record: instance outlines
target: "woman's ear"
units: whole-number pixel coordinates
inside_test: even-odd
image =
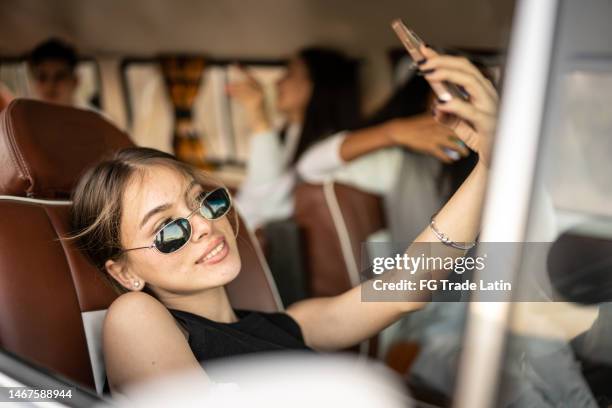
[[[131,291],[138,291],[142,290],[144,286],[144,282],[137,276],[129,272],[125,265],[123,261],[115,261],[110,259],[105,262],[105,268],[108,274],[114,279],[127,289]]]

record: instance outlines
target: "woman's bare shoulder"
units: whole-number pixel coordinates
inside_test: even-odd
[[[123,337],[132,335],[137,337],[154,334],[170,338],[174,337],[174,335],[179,334],[184,337],[175,320],[166,307],[158,300],[149,294],[142,292],[129,292],[118,297],[111,305],[108,310],[104,324],[104,336],[110,335]]]
[[[158,300],[152,296],[143,292],[131,292],[119,296],[111,305],[108,310],[104,323],[104,337],[119,337],[127,341],[126,337],[136,337],[136,339],[143,336],[156,335],[171,339],[177,334],[183,337],[182,333],[178,327],[173,317],[165,306]]]
[[[183,333],[166,307],[159,301],[146,293],[138,292],[131,292],[118,297],[110,307],[106,316],[103,329],[103,345],[108,375],[112,390],[121,388],[127,384],[142,381],[149,378],[166,375],[171,371],[181,369],[196,369],[205,374],[194,356]]]
[[[165,306],[158,300],[154,297],[144,292],[130,292],[121,295],[115,299],[109,308],[107,315],[107,318],[120,319],[127,316],[124,314],[139,313],[144,313],[151,316],[164,315],[171,316]]]

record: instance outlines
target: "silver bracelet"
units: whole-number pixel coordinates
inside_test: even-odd
[[[472,248],[477,244],[474,242],[464,245],[462,245],[453,241],[444,233],[438,230],[435,224],[434,218],[438,213],[434,213],[431,218],[429,226],[432,231],[438,240],[444,244],[451,247],[461,250],[467,251]]]

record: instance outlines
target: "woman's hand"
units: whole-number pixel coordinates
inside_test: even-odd
[[[242,67],[237,67],[243,76],[243,80],[228,84],[227,89],[227,94],[242,105],[246,111],[250,125],[252,131],[256,133],[267,131],[271,129],[270,121],[266,110],[265,99],[263,88],[260,83],[256,80],[252,74]]]
[[[418,67],[423,71],[427,72],[425,76],[426,80],[431,83],[439,83],[445,81],[451,82],[463,87],[469,95],[469,101],[463,101],[457,97],[445,102],[439,102],[435,107],[435,118],[444,124],[444,116],[450,114],[455,115],[462,120],[455,121],[449,126],[466,145],[478,153],[483,164],[488,167],[490,160],[490,149],[495,128],[498,102],[498,95],[491,82],[484,77],[476,67],[465,58],[438,54],[430,48],[423,47],[422,51],[426,58],[425,62]]]
[[[429,114],[404,118],[395,119],[388,122],[386,133],[391,140],[391,144],[401,146],[417,152],[430,155],[445,163],[452,163],[455,159],[449,155],[448,149],[457,152],[459,156],[465,157],[470,153],[462,141],[455,136],[453,131],[440,124]]]

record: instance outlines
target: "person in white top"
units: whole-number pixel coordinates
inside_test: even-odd
[[[350,131],[358,122],[359,103],[356,67],[345,57],[333,51],[323,49],[311,48],[302,51],[289,61],[287,73],[278,83],[277,109],[286,116],[286,125],[281,131],[273,129],[266,111],[262,87],[244,70],[245,80],[228,86],[228,93],[246,108],[253,134],[246,178],[237,195],[236,201],[248,225],[255,229],[272,220],[287,218],[292,215],[294,206],[292,193],[296,180],[296,166],[301,176],[308,180],[318,180],[341,167],[344,162],[374,150],[395,146],[404,147],[416,152],[428,154],[447,164],[461,156],[467,155],[468,151],[446,128],[440,125],[431,117],[397,119],[356,131]],[[355,177],[372,185],[374,189],[392,184],[397,171],[385,171],[370,173],[370,169],[365,169],[368,173],[376,175],[378,179]],[[401,153],[384,152],[378,161],[383,166],[401,166]],[[344,158],[339,155],[339,147],[349,134],[352,141]],[[304,155],[307,149],[323,139],[330,139],[323,146]],[[456,151],[455,155],[449,156],[448,150]],[[363,167],[357,163],[355,168]],[[357,147],[351,151],[350,146]]]
[[[337,132],[354,127],[359,120],[359,95],[356,62],[336,51],[322,48],[305,48],[288,61],[286,74],[277,82],[277,109],[286,119],[281,129],[274,129],[267,113],[262,86],[244,69],[244,80],[228,85],[228,94],[243,105],[247,113],[252,133],[249,159],[247,165],[247,176],[236,197],[237,204],[248,225],[254,229],[271,220],[288,218],[293,212],[292,193],[296,178],[294,166],[304,151],[312,144]]]

